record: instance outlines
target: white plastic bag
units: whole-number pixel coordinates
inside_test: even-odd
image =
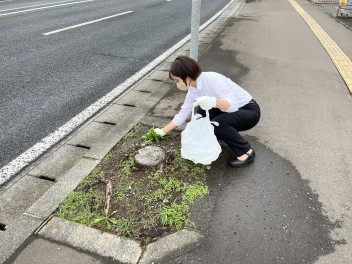
[[[216,160],[221,152],[221,147],[214,133],[214,128],[209,118],[209,111],[206,111],[206,117],[203,117],[199,114],[194,115],[194,107],[193,107],[191,120],[181,134],[181,157],[192,161],[197,164],[198,163],[206,165],[209,165],[212,161]]]

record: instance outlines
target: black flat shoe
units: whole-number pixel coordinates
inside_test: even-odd
[[[251,154],[246,154],[248,155],[247,159],[243,160],[243,161],[236,159],[230,160],[230,164],[235,167],[242,167],[246,165],[254,160],[256,155],[255,156],[255,152],[253,149]]]

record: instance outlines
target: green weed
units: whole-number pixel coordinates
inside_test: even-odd
[[[153,144],[153,143],[161,141],[163,138],[161,136],[157,135],[154,129],[155,128],[151,128],[147,133],[142,136],[143,143],[148,145],[149,144]]]
[[[166,206],[161,208],[159,215],[161,221],[163,225],[174,227],[178,230],[181,228],[188,217],[189,205],[185,204],[181,204],[173,203],[169,206]]]
[[[118,233],[120,235],[125,237],[133,234],[133,228],[135,224],[135,223],[128,219],[121,218],[123,219],[117,219],[117,223],[116,226],[117,226],[116,230]]]
[[[116,211],[115,211],[109,214],[108,210],[106,208],[103,216],[99,216],[94,219],[94,224],[98,225],[99,226],[104,228],[105,229],[110,230],[114,229],[117,225],[118,222],[117,219],[113,218],[112,216],[118,212]]]
[[[207,194],[208,194],[208,187],[205,183],[201,182],[196,182],[198,183],[187,185],[184,191],[183,198],[183,200],[187,201],[189,203],[193,203],[196,198],[204,196]]]
[[[82,192],[71,192],[60,206],[58,210],[59,217],[65,219],[87,225],[91,225],[98,215],[92,212],[96,211],[99,207],[103,206],[104,202],[103,194],[95,192],[88,192],[86,193]]]

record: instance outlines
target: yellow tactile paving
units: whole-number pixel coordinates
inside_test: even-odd
[[[294,0],[288,0],[296,10],[302,17],[311,29],[318,39],[327,52],[330,57],[331,58],[350,91],[352,94],[352,61],[330,37],[311,16]]]

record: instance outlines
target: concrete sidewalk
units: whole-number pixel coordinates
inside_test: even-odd
[[[204,71],[217,71],[233,79],[251,93],[262,108],[262,119],[258,126],[244,134],[258,153],[254,163],[241,169],[234,169],[226,164],[231,152],[224,146],[221,156],[212,166],[209,179],[210,194],[198,201],[192,209],[191,218],[196,224],[200,237],[193,237],[192,243],[180,247],[163,256],[156,247],[150,249],[160,254],[158,258],[146,258],[140,262],[151,263],[278,263],[352,263],[351,186],[352,157],[344,155],[352,148],[350,137],[352,105],[351,98],[345,83],[329,57],[307,25],[288,1],[248,1],[244,7],[236,4],[201,34],[200,62]],[[133,113],[145,123],[157,126],[165,125],[177,111],[184,97],[167,78],[167,70],[174,57],[171,57],[130,92],[121,97],[90,126],[82,129],[96,130],[104,122],[117,123],[115,114],[141,96],[146,105]],[[50,234],[57,234],[68,237],[58,224],[50,227],[51,220],[38,236],[30,236],[5,263],[121,263],[108,255],[86,252],[78,247],[51,240]],[[348,56],[352,59],[351,30],[336,22],[310,2],[299,0],[298,4],[317,21]],[[37,182],[40,176],[47,176],[46,167],[27,172],[32,176],[20,178],[31,186],[41,185],[42,191],[33,196],[59,197],[58,193],[52,191],[58,183],[67,181],[73,186],[78,180],[69,169],[64,172],[65,178],[59,172],[48,175],[58,181]],[[75,145],[93,146],[89,149],[76,149],[70,156],[71,160],[80,155],[96,159],[92,163],[80,165],[86,170],[90,170],[108,146],[98,141],[85,133],[78,138],[78,133],[69,138],[62,146],[69,148]],[[16,226],[20,232],[22,223],[29,225],[28,217],[34,226],[40,227],[45,213],[31,207]],[[182,240],[185,236],[171,237],[170,246]],[[0,233],[1,251],[6,242]],[[12,198],[16,198],[17,191],[14,184]],[[179,53],[187,53],[189,47],[185,46]],[[110,129],[104,128],[101,133],[111,134]],[[55,159],[48,165],[55,168]],[[55,158],[64,156],[57,151]],[[55,209],[55,203],[51,200],[51,208]],[[137,93],[148,89],[150,93]],[[91,153],[97,144],[96,152]],[[21,208],[27,208],[31,202]],[[12,219],[9,213],[8,222]]]

